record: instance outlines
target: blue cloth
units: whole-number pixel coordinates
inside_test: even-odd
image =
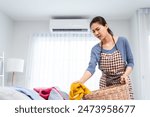
[[[65,92],[60,90],[55,87],[53,88],[52,89],[49,95],[48,100],[69,100],[69,95]]]
[[[16,90],[24,94],[33,100],[43,100],[43,98],[38,95],[38,93],[33,90],[27,89],[28,88],[18,87],[14,87],[15,89]]]
[[[129,66],[133,68],[134,64],[133,54],[132,54],[128,41],[125,37],[118,37],[118,39],[116,43],[116,45],[122,56],[122,57],[126,64],[126,67]],[[92,74],[95,72],[95,69],[100,59],[100,56],[101,48],[99,43],[97,44],[92,48],[91,53],[90,60],[87,70],[88,71]],[[111,50],[107,50],[103,49],[102,50],[103,53],[107,53],[111,54],[112,53],[116,50],[115,45]]]

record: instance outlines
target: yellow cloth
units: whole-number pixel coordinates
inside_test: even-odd
[[[92,93],[91,92],[86,86],[81,83],[77,82],[78,83],[72,83],[70,88],[69,97],[70,100],[81,100],[84,95],[88,94]]]

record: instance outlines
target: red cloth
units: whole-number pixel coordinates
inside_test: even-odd
[[[49,95],[52,89],[53,88],[34,88],[34,90],[38,93],[39,93],[40,96],[47,100],[48,100]]]

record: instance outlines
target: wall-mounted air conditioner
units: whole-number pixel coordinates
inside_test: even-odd
[[[78,32],[88,32],[90,30],[89,25],[89,20],[87,19],[50,19],[50,22],[49,27],[51,32],[64,32],[68,31],[69,33],[69,31]]]

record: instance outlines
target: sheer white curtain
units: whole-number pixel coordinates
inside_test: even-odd
[[[89,34],[79,33],[55,33],[51,34],[47,33],[43,33],[41,34],[36,34],[30,39],[29,54],[27,64],[27,76],[30,81],[29,82],[29,86],[30,88],[39,87],[46,87],[57,86],[63,90],[68,91],[69,91],[70,85],[73,81],[79,80],[79,79],[83,74],[87,67],[90,59],[90,56],[91,48],[99,41]],[[93,78],[93,83],[94,85],[96,81],[98,87],[98,83],[99,82],[94,79]],[[97,77],[100,78],[100,76]],[[91,85],[91,83],[88,84]],[[92,86],[95,87],[95,85]]]
[[[150,71],[149,73],[150,67],[150,8],[142,8],[144,9],[139,9],[138,12],[138,18],[139,34],[139,58],[137,59],[140,59],[140,69],[142,81],[141,84],[142,82],[142,99],[150,99],[150,93],[148,93],[148,91],[150,88]]]

